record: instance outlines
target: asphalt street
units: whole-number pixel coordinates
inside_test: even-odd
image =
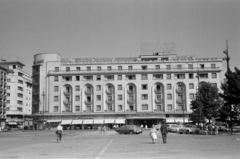
[[[187,158],[196,159],[236,159],[240,157],[240,134],[234,134],[231,135],[227,133],[219,135],[195,135],[183,134],[169,133],[168,136],[167,144],[162,144],[161,135],[158,135],[158,141],[153,145],[149,136],[149,131],[145,130],[142,134],[136,135],[118,134],[113,131],[108,131],[104,134],[96,131],[84,130],[70,130],[64,131],[62,143],[56,143],[56,136],[54,131],[29,131],[21,132],[23,131],[0,132],[0,159],[11,159],[15,158],[20,159],[38,159],[42,158],[53,159],[125,159],[163,159],[167,158],[172,159],[178,158],[179,159]]]

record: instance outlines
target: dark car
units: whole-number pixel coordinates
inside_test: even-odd
[[[121,133],[126,134],[138,134],[142,133],[142,129],[139,127],[135,125],[124,125],[122,126],[117,128],[114,130],[120,134],[123,134]]]

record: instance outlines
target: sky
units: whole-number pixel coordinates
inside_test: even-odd
[[[226,48],[226,40],[228,40],[228,47],[230,59],[230,66],[232,70],[235,67],[240,68],[240,0],[0,0],[0,57],[8,61],[19,61],[25,64],[24,71],[30,74],[32,73],[33,55],[40,53],[58,53],[64,58],[121,57],[137,57],[142,54],[146,54],[146,45],[153,44],[159,48],[164,48],[165,44],[170,43],[176,54],[181,56],[188,55],[195,55],[198,57],[225,57],[223,52]],[[224,71],[226,71],[226,61],[223,62]]]

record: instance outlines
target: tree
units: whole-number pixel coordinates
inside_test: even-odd
[[[218,91],[219,91],[217,87],[212,85],[211,83],[202,83],[199,87],[196,98],[195,99],[191,101],[192,108],[191,108],[193,112],[191,115],[190,119],[196,122],[203,122],[204,117],[210,121],[213,117],[218,117],[220,108],[221,108],[222,102],[222,100],[220,99]],[[201,120],[200,117],[200,112],[201,114]]]

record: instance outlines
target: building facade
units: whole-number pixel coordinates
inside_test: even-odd
[[[2,61],[0,64],[1,65],[6,68],[13,70],[13,72],[12,73],[8,73],[6,77],[7,84],[6,89],[7,89],[6,94],[6,121],[9,126],[13,128],[17,128],[20,125],[25,125],[23,124],[28,125],[28,121],[27,124],[25,124],[24,117],[26,115],[30,115],[32,112],[32,76],[27,73],[23,71],[24,64],[20,62],[14,62]]]
[[[204,82],[210,82],[219,88],[220,87],[222,66],[222,58],[198,58],[194,56],[178,56],[175,54],[169,54],[155,53],[152,55],[142,55],[138,57],[124,58],[126,57],[114,58],[63,58],[57,53],[41,53],[34,56],[33,73],[33,92],[32,115],[36,129],[44,127],[47,124],[53,127],[55,122],[65,122],[67,126],[76,122],[82,126],[79,128],[90,127],[102,123],[112,124],[121,123],[119,120],[124,121],[129,124],[141,125],[150,127],[153,124],[158,124],[164,119],[168,122],[188,122],[191,111],[190,107],[191,101],[195,96],[199,83]]]
[[[6,123],[6,116],[7,100],[7,74],[9,73],[13,73],[13,71],[6,68],[0,65],[0,129],[3,129],[5,127]]]

